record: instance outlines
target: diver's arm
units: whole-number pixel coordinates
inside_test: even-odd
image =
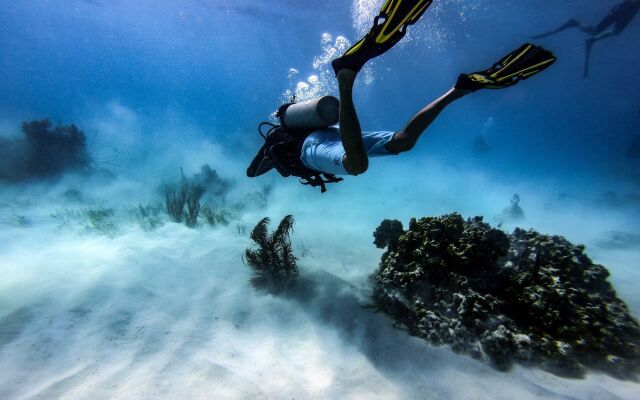
[[[395,133],[392,140],[387,143],[385,147],[390,153],[398,153],[411,150],[423,132],[450,103],[472,92],[468,90],[458,89],[453,87],[440,97],[425,107],[413,116],[407,124],[402,130]]]
[[[353,102],[352,93],[353,85],[356,77],[356,73],[348,69],[342,69],[337,74],[340,96],[340,108],[339,117],[341,140],[346,153],[343,159],[343,165],[346,171],[352,175],[357,175],[365,172],[368,167],[368,158],[364,148],[362,137],[361,129]]]

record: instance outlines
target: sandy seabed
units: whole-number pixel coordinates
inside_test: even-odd
[[[171,222],[150,233],[124,217],[117,221],[120,232],[111,238],[70,223],[62,226],[50,216],[54,210],[33,204],[3,208],[0,241],[0,399],[132,399],[139,398],[310,399],[635,399],[640,393],[640,385],[592,373],[582,380],[567,380],[536,369],[516,368],[506,374],[465,356],[456,355],[448,347],[433,347],[392,327],[391,320],[367,307],[370,285],[366,277],[375,270],[381,252],[371,245],[371,226],[354,224],[351,229],[336,230],[326,218],[301,211],[294,234],[294,249],[300,257],[301,283],[308,290],[308,297],[277,297],[254,290],[249,284],[250,270],[243,265],[242,254],[251,241],[233,225],[192,229]],[[639,276],[631,268],[636,252],[609,252],[606,261],[616,264],[611,277],[635,313],[639,298],[632,289]],[[262,214],[282,216],[281,210],[271,209],[244,216],[250,229]],[[304,258],[298,254],[306,246]]]

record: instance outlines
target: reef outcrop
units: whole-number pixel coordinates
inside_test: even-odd
[[[555,374],[568,377],[582,377],[587,370],[599,370],[621,379],[636,379],[640,370],[640,328],[623,301],[619,299],[608,280],[609,272],[603,266],[594,264],[586,254],[584,246],[572,244],[562,237],[517,229],[511,235],[492,228],[479,217],[465,220],[457,213],[443,216],[412,219],[408,230],[403,230],[400,221],[385,220],[374,234],[376,246],[387,247],[375,277],[374,300],[377,307],[392,318],[398,326],[405,326],[411,334],[422,338],[435,345],[450,345],[454,351],[487,361],[500,370],[507,370],[515,363],[540,367]]]
[[[54,127],[51,121],[45,119],[22,123],[22,137],[14,138],[6,138],[0,137],[0,181],[19,182],[51,179],[68,172],[80,172],[90,170],[91,160],[87,149],[85,133],[72,124],[68,126],[58,125]]]

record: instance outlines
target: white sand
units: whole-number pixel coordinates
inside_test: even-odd
[[[289,211],[298,217],[294,238],[294,250],[299,254],[303,242],[311,252],[299,261],[304,296],[290,298],[276,297],[253,290],[248,283],[250,274],[240,258],[250,241],[234,227],[190,229],[172,222],[151,233],[142,232],[119,208],[119,234],[114,239],[83,231],[78,219],[61,228],[49,215],[63,207],[42,194],[30,203],[18,203],[16,195],[3,200],[0,241],[0,399],[260,399],[558,399],[636,399],[640,393],[640,385],[593,373],[583,380],[562,379],[539,370],[518,368],[504,374],[466,356],[458,356],[445,347],[435,348],[392,327],[391,321],[367,308],[369,291],[367,276],[375,270],[381,252],[373,247],[371,233],[381,218],[435,214],[458,208],[468,216],[483,208],[494,215],[505,205],[486,206],[499,194],[499,188],[470,200],[444,201],[454,189],[432,183],[411,188],[421,199],[387,193],[372,199],[358,186],[371,184],[364,178],[323,197],[307,188],[288,185],[276,189],[269,209],[244,214],[249,229],[264,214],[277,220]],[[595,238],[614,218],[583,219],[560,208],[534,208],[533,195],[520,195],[528,200],[526,224],[557,230],[575,240]],[[611,262],[612,279],[637,316],[640,299],[634,288],[640,277],[632,268],[639,252],[607,252],[594,248],[599,261]],[[18,215],[26,216],[31,224],[25,227],[16,223]],[[449,181],[463,178],[446,174]],[[620,220],[613,228],[625,228]],[[348,207],[355,200],[360,206]]]

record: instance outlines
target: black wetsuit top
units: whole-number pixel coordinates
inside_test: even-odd
[[[595,28],[595,33],[599,34],[603,32],[608,28],[613,25],[613,32],[617,34],[621,33],[629,24],[640,10],[640,1],[626,0],[613,8],[609,13]]]

